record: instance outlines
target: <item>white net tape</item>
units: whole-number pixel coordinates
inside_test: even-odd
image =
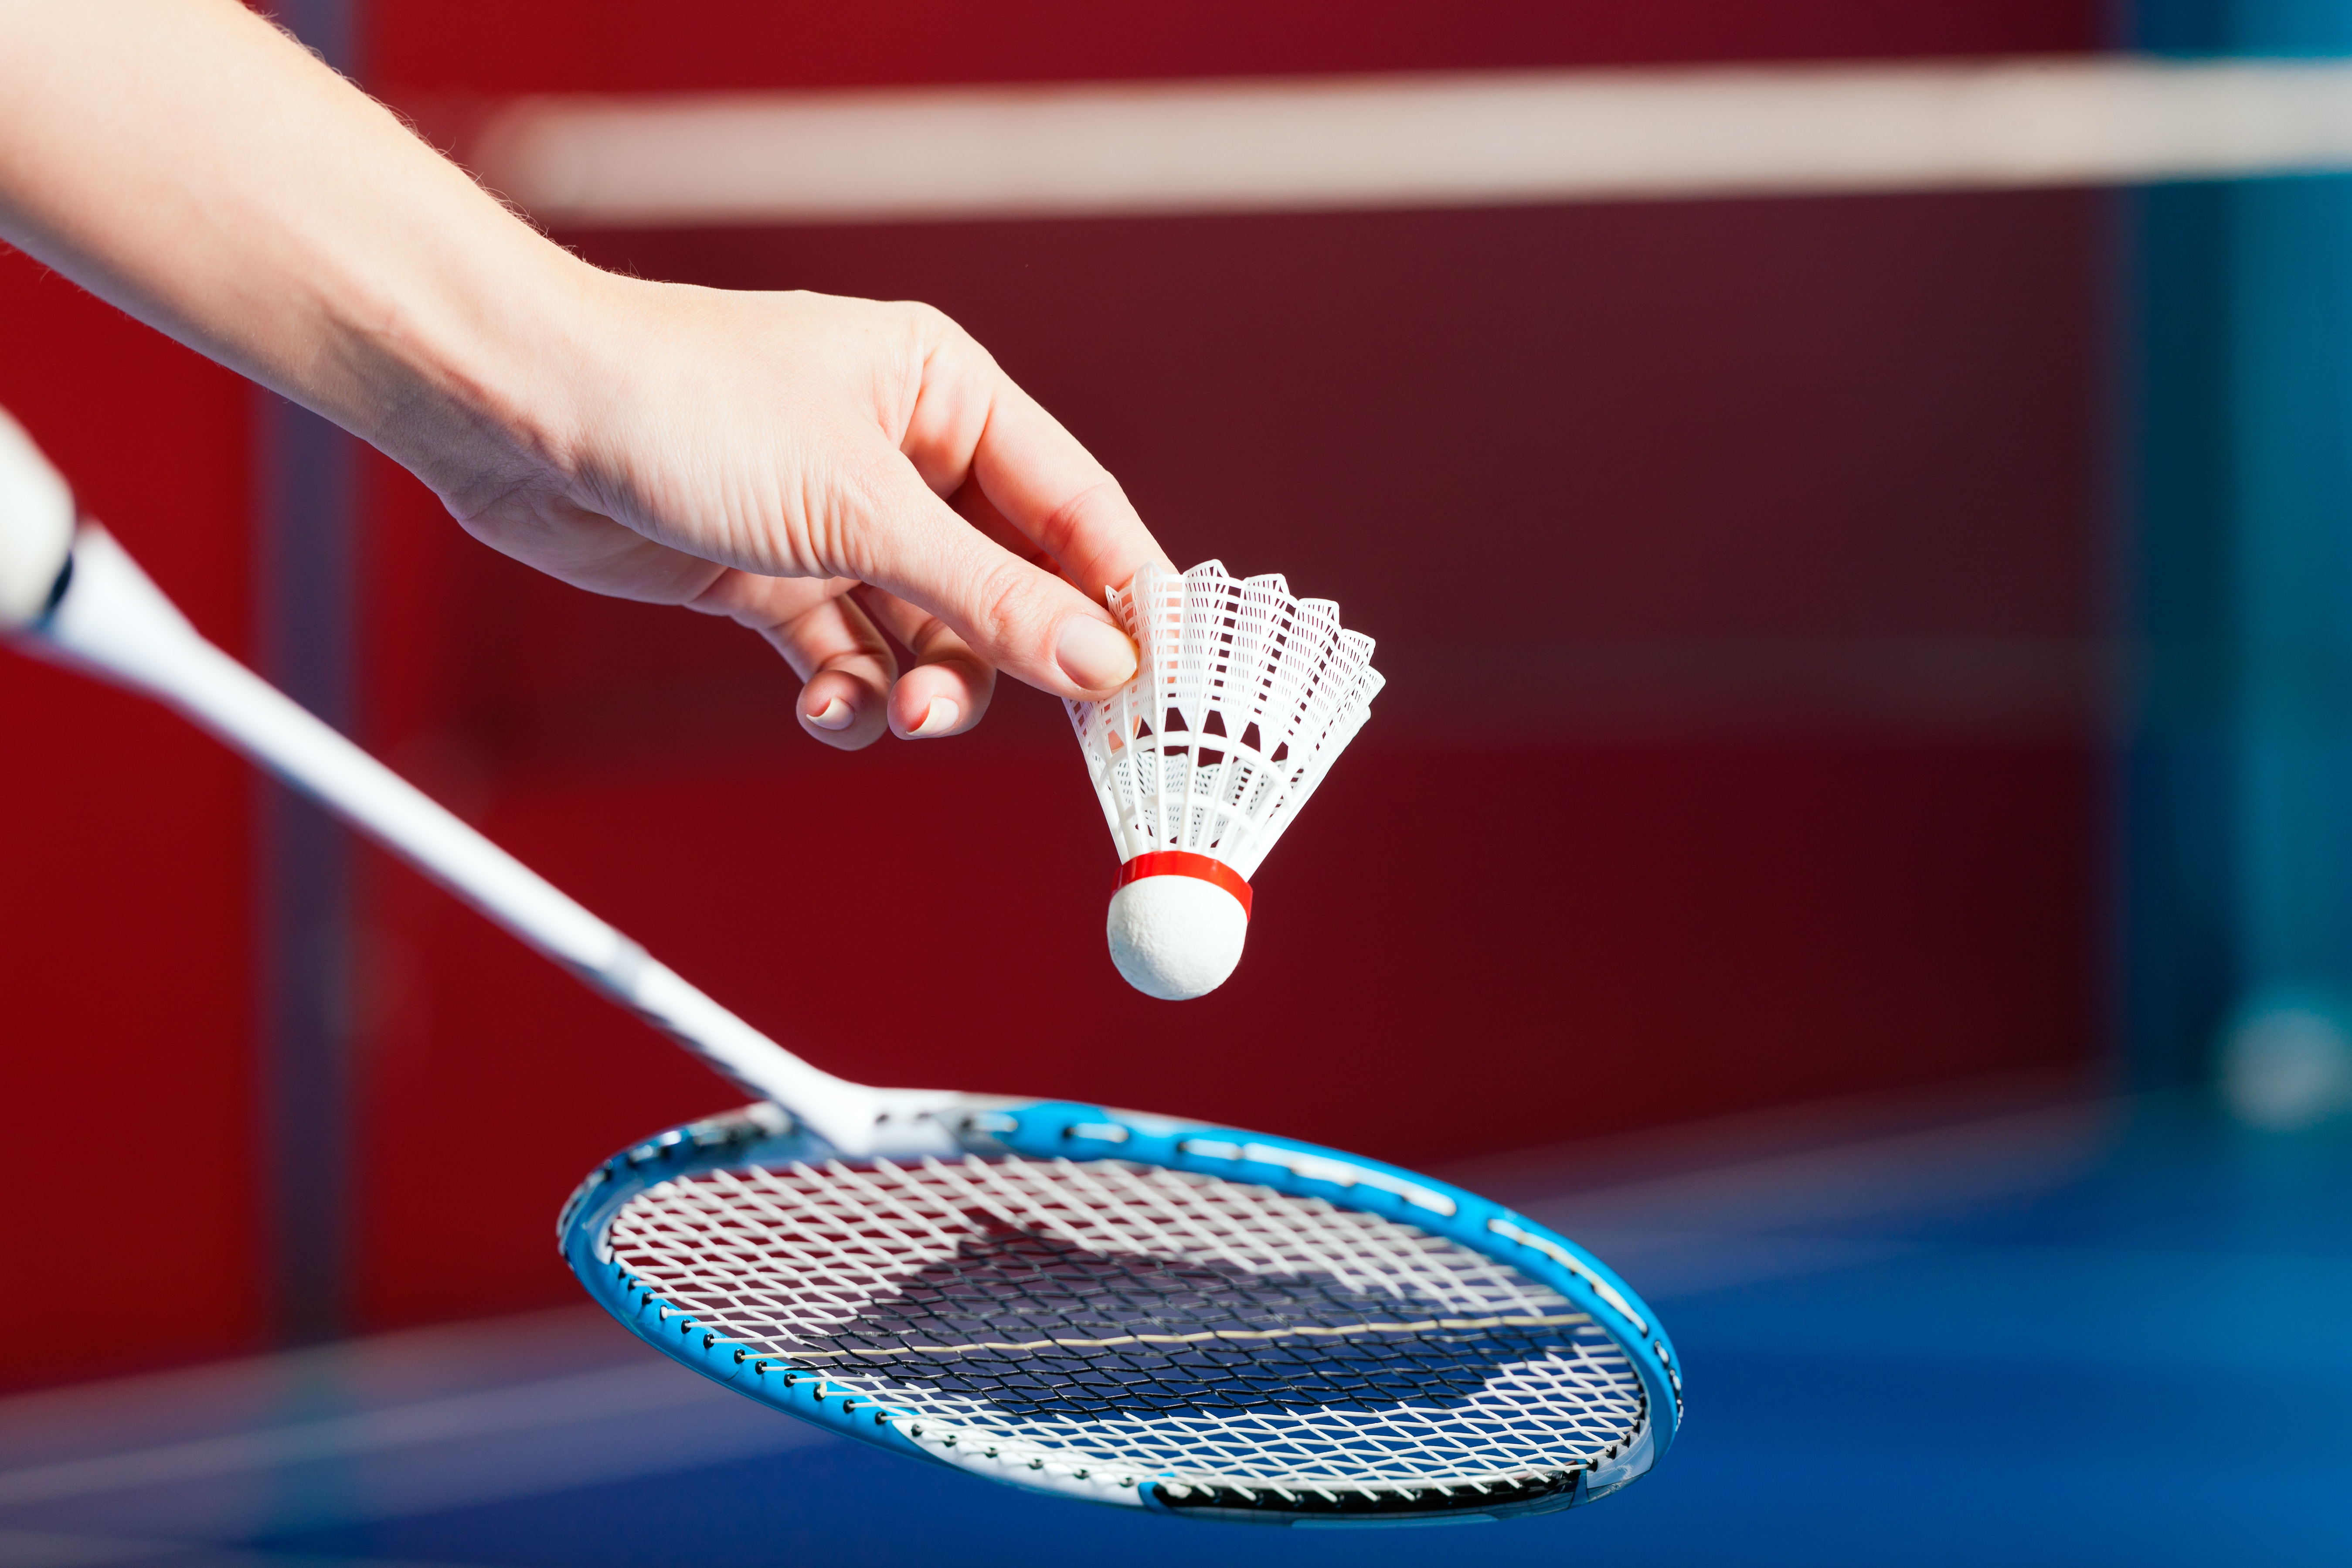
[[[790,1377],[812,1377],[916,1436],[1014,1463],[1034,1460],[1117,1481],[1412,1495],[1422,1488],[1530,1484],[1616,1454],[1644,1419],[1641,1384],[1621,1349],[1568,1300],[1501,1263],[1408,1224],[1217,1178],[1114,1161],[1045,1163],[970,1156],[960,1162],[722,1171],[660,1184],[625,1204],[606,1232],[613,1258],[668,1309]]]

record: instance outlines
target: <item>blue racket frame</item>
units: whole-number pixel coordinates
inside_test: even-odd
[[[604,1237],[614,1214],[635,1195],[661,1183],[719,1169],[835,1159],[834,1148],[767,1104],[681,1125],[617,1152],[582,1182],[560,1214],[557,1235],[564,1259],[595,1301],[647,1343],[684,1366],[751,1398],[845,1436],[1028,1489],[1200,1519],[1308,1527],[1382,1526],[1474,1521],[1549,1512],[1600,1500],[1646,1473],[1671,1446],[1682,1415],[1681,1363],[1658,1319],[1622,1279],[1574,1243],[1495,1202],[1399,1167],[1286,1138],[1064,1101],[974,1101],[967,1114],[945,1117],[970,1152],[1052,1160],[1118,1159],[1250,1184],[1405,1222],[1510,1266],[1573,1301],[1623,1349],[1643,1388],[1646,1421],[1628,1450],[1580,1472],[1574,1486],[1521,1501],[1468,1502],[1458,1510],[1421,1509],[1387,1515],[1168,1505],[1151,1479],[1125,1489],[1090,1479],[986,1468],[910,1438],[850,1390],[702,1327],[690,1312],[643,1289],[604,1252]]]

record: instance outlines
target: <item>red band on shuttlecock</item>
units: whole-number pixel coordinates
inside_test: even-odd
[[[1183,875],[1210,882],[1224,889],[1240,903],[1247,918],[1253,900],[1249,884],[1229,867],[1209,857],[1188,851],[1159,851],[1138,854],[1122,865],[1114,884],[1114,891],[1143,878],[1160,875]]]

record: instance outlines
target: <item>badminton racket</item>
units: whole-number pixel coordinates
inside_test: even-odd
[[[776,1045],[205,639],[101,527],[76,519],[66,486],[0,414],[0,625],[23,649],[160,700],[350,820],[516,935],[667,1033],[760,1101],[646,1139],[591,1172],[561,1213],[558,1243],[591,1297],[653,1347],[718,1383],[835,1432],[1028,1490],[1199,1519],[1314,1527],[1475,1521],[1554,1510],[1600,1499],[1647,1472],[1669,1447],[1682,1414],[1680,1364],[1656,1316],[1605,1265],[1537,1223],[1459,1188],[1377,1161],[1266,1134],[1074,1102],[868,1088],[818,1070]]]

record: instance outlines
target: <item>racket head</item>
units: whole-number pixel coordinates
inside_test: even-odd
[[[564,1258],[599,1305],[662,1353],[755,1400],[845,1436],[1030,1490],[1212,1521],[1316,1527],[1465,1522],[1548,1512],[1599,1500],[1647,1472],[1671,1444],[1681,1416],[1681,1363],[1655,1315],[1620,1278],[1573,1243],[1489,1200],[1398,1167],[1288,1139],[1069,1102],[971,1100],[940,1117],[961,1152],[848,1159],[764,1103],[667,1131],[612,1156],[575,1190],[558,1223]]]

